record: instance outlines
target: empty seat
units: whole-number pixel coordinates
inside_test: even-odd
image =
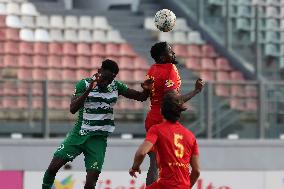
[[[7,54],[4,56],[3,63],[3,67],[8,68],[17,68],[18,66],[18,56]]]
[[[173,32],[173,41],[171,42],[178,44],[187,44],[187,32],[179,31],[175,31],[177,32]]]
[[[70,42],[77,42],[78,40],[78,38],[76,30],[75,30],[68,29],[64,30],[64,40]]]
[[[88,69],[92,68],[91,67],[90,57],[86,56],[77,56],[76,63],[77,61],[77,68]]]
[[[187,53],[189,57],[201,57],[201,49],[199,45],[188,45],[187,48],[188,53]]]
[[[42,109],[43,105],[43,99],[41,98],[34,98],[32,102],[32,105],[33,109]]]
[[[6,28],[5,31],[5,38],[6,36],[5,40],[14,41],[18,41],[20,39],[19,36],[19,31],[18,29],[10,28]]]
[[[227,59],[225,58],[217,58],[216,60],[216,64],[217,70],[224,71],[231,71],[232,69],[232,68],[229,63]]]
[[[18,89],[18,93],[19,95],[23,95],[24,97],[24,98],[28,99],[28,97],[29,93],[33,92],[31,91],[32,87],[32,83],[28,82],[20,82],[17,87]],[[32,75],[28,76],[31,77],[31,76]],[[32,74],[31,72],[30,74]]]
[[[44,16],[40,15],[42,16],[36,16],[35,19],[35,23],[36,27],[41,28],[48,28],[49,26],[49,18],[48,16]]]
[[[21,29],[20,32],[20,39],[21,39],[25,41],[29,41],[31,42],[35,40],[34,31],[31,29]]]
[[[52,42],[48,44],[48,51],[50,55],[62,55],[63,51],[63,47],[62,43]]]
[[[247,99],[246,102],[246,108],[244,108],[248,111],[257,111],[258,107],[257,100],[255,99]]]
[[[266,30],[270,30],[277,31],[280,27],[280,25],[278,21],[276,20],[278,19],[272,19],[274,18],[270,19],[266,19]]]
[[[56,41],[60,42],[64,41],[63,34],[62,30],[58,29],[54,29],[50,30],[50,37],[51,41]]]
[[[77,80],[76,75],[76,70],[72,69],[64,69],[62,72],[62,79],[66,81],[75,81]],[[74,87],[72,83],[71,85],[72,87],[70,91],[69,89],[71,88],[63,88],[63,95],[68,95],[72,94],[73,90],[74,92]],[[67,91],[67,92],[64,91],[68,90]]]
[[[177,18],[175,27],[175,31],[189,31],[189,26],[188,28],[187,23],[185,19],[183,18]]]
[[[93,30],[93,41],[96,42],[106,43],[107,41],[107,39],[105,31],[99,30]]]
[[[245,97],[246,93],[245,95],[245,89],[244,85],[232,85],[231,88],[231,94],[232,96],[241,97]]]
[[[134,77],[133,71],[129,70],[119,70],[121,71],[117,74],[120,76],[118,76],[120,80],[124,82],[127,81],[133,81]]]
[[[230,99],[230,106],[232,109],[241,111],[245,110],[245,101],[241,99],[232,98],[234,99]]]
[[[93,43],[91,47],[91,51],[93,55],[101,56],[105,56],[106,55],[105,48],[105,44],[99,43]]]
[[[58,82],[49,82],[48,85],[48,95],[51,96],[63,96],[62,91],[62,84]],[[53,78],[54,76],[57,77],[59,76],[59,72],[58,74],[57,72],[58,76],[54,75],[57,73],[53,72]],[[57,80],[59,79],[55,79],[58,81],[62,79]],[[60,75],[61,77],[61,74]]]
[[[79,30],[78,37],[79,41],[86,42],[92,42],[93,41],[92,37],[91,32],[90,30]]]
[[[48,54],[48,43],[41,42],[38,42],[34,43],[34,52],[35,54],[46,55]]]
[[[10,15],[6,16],[6,24],[8,27],[17,28],[21,28],[22,26],[21,21],[19,16],[13,15]]]
[[[19,46],[17,42],[10,41],[6,41],[8,42],[5,42],[4,47],[4,52],[8,54],[19,54]]]
[[[134,56],[137,54],[133,51],[135,50],[127,43],[124,43],[120,45],[120,55],[125,56]]]
[[[173,41],[173,37],[172,32],[160,32],[158,36],[158,40],[162,42],[167,41],[165,42],[171,43],[175,42]]]
[[[134,69],[135,67],[133,58],[123,56],[121,57],[120,57],[118,62],[120,70],[121,69]]]
[[[31,72],[33,72],[32,75],[34,80],[46,80],[47,78],[47,70],[45,69],[36,68]]]
[[[118,30],[109,30],[107,33],[107,41],[111,43],[124,43],[125,41],[121,36]]]
[[[66,16],[65,19],[65,28],[77,29],[79,24],[78,22],[78,18],[75,16]]]
[[[242,73],[238,71],[233,71],[233,73],[232,71],[230,75],[231,79],[231,80],[235,80],[239,81],[240,79],[240,81],[244,80],[244,77]]]
[[[236,26],[237,30],[244,31],[248,31],[252,30],[252,24],[249,18],[243,18],[239,17],[241,18],[237,18],[236,22]]]
[[[185,57],[186,57],[188,52],[187,50],[187,46],[185,45],[179,44],[176,44],[172,45],[172,46],[174,53],[175,51],[176,56]]]
[[[62,102],[60,98],[50,98],[48,102],[48,108],[53,109],[61,109],[62,108],[61,105]]]
[[[60,81],[62,78],[62,71],[59,69],[55,69],[51,68],[47,70],[47,79],[53,81]]]
[[[50,27],[55,28],[63,29],[64,27],[64,20],[62,16],[57,15],[53,15],[51,16],[50,17]]]
[[[94,56],[92,57],[91,58],[91,67],[95,69],[98,68],[100,68],[102,63],[103,59],[102,57]]]
[[[106,46],[106,55],[109,56],[119,56],[120,54],[120,50],[119,52],[120,46],[117,44],[111,43],[107,43]]]
[[[49,42],[51,41],[49,33],[49,31],[45,29],[36,29],[35,32],[35,41],[45,42]]]
[[[93,28],[92,17],[90,16],[80,16],[79,19],[79,24],[80,28],[85,29],[91,29]]]
[[[18,64],[19,62],[19,67],[24,68],[32,68],[33,66],[33,60],[32,56],[28,55],[21,54],[19,57]]]
[[[16,96],[17,94],[17,85],[16,81],[5,81],[3,85],[3,95],[7,95],[7,96],[11,95],[12,96]]]
[[[19,69],[17,72],[17,79],[22,80],[30,80],[34,79],[32,77],[32,69]]]
[[[63,54],[68,55],[77,55],[77,50],[76,43],[73,43],[67,42],[63,44]]]
[[[193,44],[201,45],[205,43],[202,39],[200,33],[195,31],[190,31],[192,32],[188,32],[188,43]]]
[[[200,74],[201,79],[203,79],[205,81],[215,81],[215,73],[210,71],[201,71]]]
[[[229,81],[230,79],[230,73],[229,72],[219,71],[216,73],[216,77],[217,81]]]
[[[32,95],[35,96],[42,96],[43,94],[43,83],[41,82],[33,82],[31,87],[32,89]],[[39,105],[36,107],[42,106],[42,100],[37,99],[39,98],[34,98],[33,96],[33,108],[34,106],[35,105]],[[34,74],[39,75],[38,77],[40,77],[40,74],[43,73],[46,77],[46,71],[44,70],[42,70],[44,72],[40,72],[42,71],[40,70],[36,70],[37,73],[36,74],[34,69],[33,71],[33,76]]]
[[[200,70],[201,68],[200,59],[198,58],[187,58],[185,64],[185,65],[187,69],[196,70]]]
[[[3,108],[8,109],[13,109],[17,108],[17,98],[9,96],[7,96],[3,99],[2,104]]]
[[[90,56],[92,54],[91,52],[91,48],[89,44],[87,43],[78,43],[77,46],[77,51],[78,55]]]
[[[19,15],[21,13],[20,8],[20,4],[13,2],[9,2],[11,3],[7,3],[6,6],[6,11],[8,15],[14,14],[15,15]]]
[[[217,57],[217,53],[215,51],[214,47],[210,45],[202,45],[202,56],[205,57],[213,58]]]
[[[48,57],[48,61],[47,59],[48,64],[47,62],[49,68],[55,68],[59,69],[63,66],[61,65],[62,57],[59,55],[51,55],[49,56]]]
[[[214,61],[214,59],[208,58],[202,58],[201,61],[201,66],[202,70],[216,70],[216,65]]]
[[[77,80],[80,80],[91,76],[91,75],[89,71],[90,70],[84,69],[77,69],[76,72],[76,76]]]
[[[146,17],[144,21],[144,28],[150,30],[157,30],[158,32],[158,30],[155,25],[154,22],[154,18],[152,17]]]
[[[36,55],[34,56],[33,57],[33,63],[34,67],[39,68],[43,68],[41,69],[46,68],[48,67],[47,59],[47,56],[41,55]]]
[[[5,3],[0,2],[0,14],[3,15],[1,14],[6,15],[7,14],[7,10],[6,5]]]
[[[22,16],[21,19],[22,26],[25,28],[25,27],[30,28],[34,28],[35,26],[34,17],[32,16]]]
[[[144,58],[140,57],[136,57],[134,60],[134,65],[135,69],[139,69],[146,70],[150,67],[149,66],[147,62]]]
[[[146,74],[146,71],[142,70],[135,70],[134,72],[134,81],[144,82],[143,81],[145,80],[147,72]],[[128,78],[128,79],[130,82],[133,78],[129,77],[131,78]]]
[[[67,55],[63,56],[62,61],[62,66],[63,68],[76,69],[77,67],[76,63],[76,59],[75,56],[65,56]]]
[[[106,17],[101,16],[97,16],[93,18],[93,27],[96,29],[104,30],[108,30],[111,29],[111,28],[108,23]]]
[[[257,97],[258,91],[256,86],[248,85],[250,86],[245,86],[245,89],[246,97]]]
[[[34,48],[33,43],[29,42],[25,42],[23,41],[19,43],[19,53],[22,54],[32,55],[34,52]]]
[[[31,3],[25,2],[27,3],[22,3],[21,6],[21,14],[26,15],[28,15],[35,16],[39,14],[37,11],[35,6]]]
[[[238,6],[237,9],[237,16],[240,17],[251,17],[252,15],[251,8],[252,7],[248,6],[242,5],[244,6]]]
[[[276,7],[271,6],[267,6],[266,9],[266,17],[269,18],[280,18],[280,13],[277,9]]]
[[[230,96],[230,87],[225,85],[219,85],[215,86],[215,92],[217,96],[228,97]]]

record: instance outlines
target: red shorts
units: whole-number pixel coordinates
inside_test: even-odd
[[[163,188],[157,181],[148,186],[146,186],[146,189],[163,189]]]
[[[146,132],[154,125],[159,124],[163,122],[163,117],[160,111],[160,108],[154,108],[150,110],[147,115],[145,122],[145,126]]]
[[[148,186],[146,186],[146,189],[174,189],[172,188],[177,189],[188,189],[191,187],[188,185],[172,184],[165,184],[167,183],[161,184],[163,183],[157,181]]]

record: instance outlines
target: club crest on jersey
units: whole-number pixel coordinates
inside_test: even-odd
[[[166,85],[165,83],[166,87],[172,87],[174,84],[175,83],[171,80],[166,80]]]

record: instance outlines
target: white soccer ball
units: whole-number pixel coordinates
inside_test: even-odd
[[[166,32],[171,31],[174,27],[176,23],[176,17],[174,13],[170,10],[166,9],[161,9],[163,10],[159,10],[155,15],[154,22],[156,27],[161,31]]]

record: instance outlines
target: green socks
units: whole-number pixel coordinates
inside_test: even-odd
[[[42,189],[51,189],[52,186],[54,182],[55,178],[55,176],[51,175],[46,171],[44,175],[43,180]]]

